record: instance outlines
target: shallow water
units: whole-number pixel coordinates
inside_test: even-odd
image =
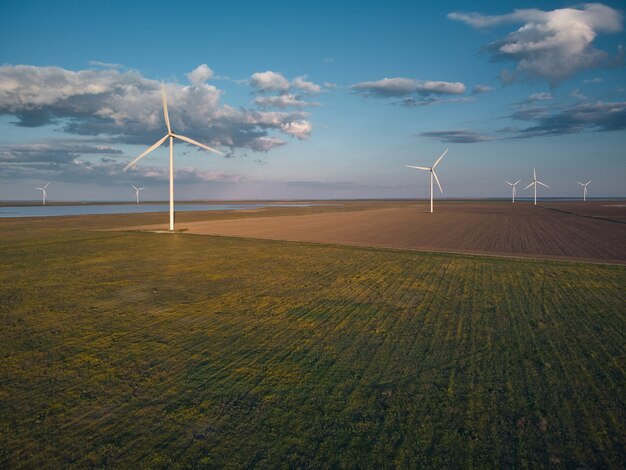
[[[0,218],[21,217],[36,217],[82,215],[155,212],[169,212],[169,204],[151,204],[147,203],[138,205],[126,204],[92,204],[70,205],[22,206],[10,206],[0,207]],[[301,207],[308,206],[311,204],[175,204],[175,212],[189,211],[241,210],[272,206],[273,207]]]

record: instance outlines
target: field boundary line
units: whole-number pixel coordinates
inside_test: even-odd
[[[626,222],[620,220],[608,218],[606,217],[596,216],[588,214],[583,214],[579,213],[556,208],[539,205],[541,208],[557,212],[575,216],[597,220],[606,221],[621,224],[626,224]]]

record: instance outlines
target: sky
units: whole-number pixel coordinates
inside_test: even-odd
[[[624,7],[618,0],[601,3],[475,1],[422,2],[393,0],[382,2],[177,1],[175,2],[0,1],[0,200],[35,200],[41,197],[35,187],[49,182],[48,200],[134,200],[131,184],[144,186],[143,200],[168,200],[168,148],[166,143],[125,171],[126,165],[167,133],[161,105],[161,86],[166,92],[173,131],[220,150],[221,156],[178,141],[174,145],[176,199],[222,199],[427,198],[429,175],[405,165],[430,166],[446,149],[450,149],[436,169],[446,198],[507,197],[511,190],[504,181],[521,181],[517,196],[531,196],[531,190],[519,191],[531,182],[534,166],[545,197],[573,197],[583,194],[578,182],[589,182],[589,197],[626,197],[626,89]]]

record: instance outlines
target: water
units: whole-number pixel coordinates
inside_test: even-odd
[[[169,204],[141,204],[137,205],[127,204],[103,204],[99,205],[91,204],[82,204],[80,205],[13,206],[8,206],[0,207],[0,218],[23,217],[37,217],[83,215],[109,214],[132,213],[159,212],[169,212]],[[304,207],[311,204],[203,204],[179,204],[175,205],[175,211],[199,211],[252,209],[262,207]]]

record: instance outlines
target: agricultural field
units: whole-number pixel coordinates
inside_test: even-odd
[[[338,467],[352,468],[423,467],[621,468],[626,459],[625,348],[626,266],[565,261],[516,259],[340,245],[105,229],[162,223],[163,214],[0,220],[0,468],[150,467],[155,468]],[[343,206],[269,210],[237,214],[179,214],[181,225],[208,220],[254,220],[269,214],[288,219],[294,211],[304,217],[339,210],[346,216],[377,208],[364,204],[349,212]]]
[[[437,203],[436,212],[430,214],[427,202],[416,203],[408,202],[384,205],[344,205],[355,210],[334,211],[328,207],[324,212],[286,216],[275,214],[255,218],[243,217],[239,220],[199,220],[178,225],[189,233],[342,244],[436,251],[608,262],[626,263],[626,205],[614,201],[574,202],[552,202],[535,207],[529,202],[511,203],[507,201],[442,201]],[[163,224],[141,228],[148,229],[163,228]]]

